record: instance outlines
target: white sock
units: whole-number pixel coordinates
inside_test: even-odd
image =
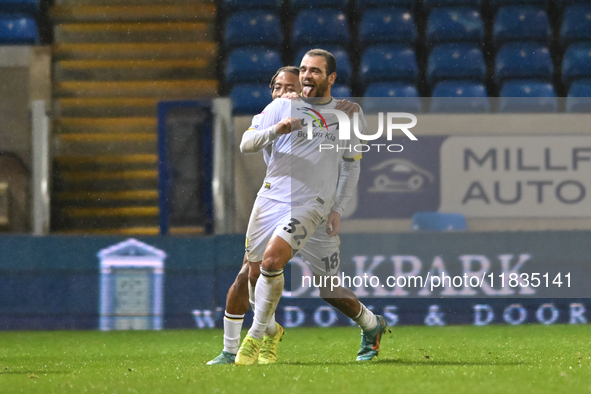
[[[372,311],[368,309],[360,301],[360,312],[357,317],[353,319],[359,326],[363,331],[369,331],[375,328],[378,323],[377,319],[375,315]]]
[[[275,336],[277,332],[277,328],[275,318],[275,314],[273,314],[267,325],[266,332],[265,330],[265,335],[270,336],[268,337],[273,337]]]
[[[274,337],[276,335],[277,331],[276,321],[275,318],[275,314],[273,314],[270,321],[268,322],[266,332],[265,330],[265,335],[266,335],[270,337]],[[249,280],[248,284],[249,288],[249,301],[251,305],[252,310],[254,311],[255,309],[255,299],[254,288],[250,282]]]
[[[255,307],[255,288],[251,283],[249,279],[248,283],[249,295],[249,302],[254,313]]]
[[[240,336],[243,323],[244,319],[244,315],[234,315],[226,312],[223,320],[224,324],[224,351],[233,354],[237,354],[240,344]]]
[[[262,340],[269,322],[271,320],[282,294],[284,286],[284,279],[283,270],[273,271],[267,271],[261,268],[261,274],[255,288],[255,310],[253,324],[247,334],[257,339]]]

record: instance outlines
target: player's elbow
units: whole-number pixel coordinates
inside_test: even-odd
[[[255,153],[256,151],[253,144],[248,141],[247,141],[244,139],[241,141],[240,148],[241,153]]]

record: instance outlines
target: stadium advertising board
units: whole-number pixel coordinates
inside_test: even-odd
[[[591,168],[591,137],[581,136],[463,136],[435,137],[418,135],[418,141],[411,141],[401,137],[393,141],[405,147],[400,153],[369,151],[364,154],[363,165],[358,187],[358,194],[348,212],[352,219],[363,219],[410,218],[415,212],[426,211],[457,212],[471,218],[572,218],[591,217],[591,184],[586,176]]]
[[[588,176],[591,166],[591,137],[575,136],[541,136],[519,137],[449,137],[443,144],[441,150],[441,203],[440,210],[461,213],[469,217],[591,217],[591,183]]]
[[[354,288],[366,305],[385,315],[391,324],[478,324],[500,324],[553,323],[584,324],[589,320],[589,292],[587,284],[590,275],[588,232],[457,233],[347,234],[342,236],[340,260],[345,274],[371,277],[384,275],[405,278],[407,285],[394,288]],[[54,237],[7,236],[0,238],[3,254],[0,258],[0,330],[34,329],[99,329],[101,315],[101,276],[99,252],[126,240],[118,237]],[[167,237],[142,237],[143,248],[156,248],[166,257],[162,292],[154,302],[163,302],[157,314],[163,316],[162,328],[198,328],[221,327],[225,297],[242,261],[244,237],[237,235],[193,238]],[[351,323],[314,294],[317,289],[296,289],[287,285],[276,318],[287,326],[315,326],[347,325]],[[462,277],[461,287],[446,286],[420,288],[409,281],[411,276],[425,278],[428,273]],[[477,286],[465,287],[465,278],[481,278],[483,273],[486,281],[492,273],[496,281],[490,288]],[[287,283],[294,283],[306,265],[296,259],[291,263]],[[144,287],[131,288],[114,278],[115,298]],[[152,275],[151,272],[126,272],[121,279],[137,280],[137,275]],[[133,294],[138,304],[120,304],[133,309],[145,304]],[[529,286],[521,276],[512,280],[510,275],[528,273]],[[500,279],[504,273],[507,287],[502,287]],[[540,282],[536,287],[534,278],[536,273]],[[543,277],[548,273],[548,285]],[[119,307],[113,304],[113,312]]]
[[[356,219],[408,218],[418,211],[437,211],[440,204],[440,150],[445,137],[419,137],[418,141],[409,142],[407,138],[401,137],[394,137],[390,142],[404,147],[402,151],[395,153],[390,153],[383,149],[379,151],[375,149],[364,153],[358,185],[358,192],[357,199],[353,199],[347,212],[352,212],[350,217]]]

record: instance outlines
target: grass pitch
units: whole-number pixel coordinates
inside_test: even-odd
[[[0,393],[9,393],[274,393],[394,393],[574,393],[591,392],[591,326],[531,326],[394,327],[383,339],[379,360],[366,363],[354,362],[359,343],[359,330],[354,328],[312,328],[288,329],[280,348],[280,363],[268,366],[237,367],[233,366],[206,366],[205,362],[217,355],[222,349],[222,330],[195,330],[148,332],[0,332]]]

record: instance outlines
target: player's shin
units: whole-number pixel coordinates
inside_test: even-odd
[[[240,345],[240,336],[243,323],[244,319],[244,315],[234,315],[226,312],[223,320],[224,328],[224,340],[223,338],[224,346],[224,351],[232,354],[236,354]]]
[[[267,271],[261,268],[261,275],[257,283],[255,290],[255,312],[252,326],[248,334],[257,339],[261,340],[274,313],[283,291],[284,285],[284,279],[283,270],[271,271]]]
[[[275,314],[273,314],[270,320],[267,325],[267,328],[264,334],[270,337],[274,337],[276,335],[277,331],[276,321],[275,318]],[[255,296],[254,291],[255,289],[249,280],[248,286],[249,288],[249,301],[251,305],[251,307],[254,313],[255,307]]]
[[[251,307],[254,312],[255,308],[255,287],[249,280],[248,284],[249,296],[249,302]]]

